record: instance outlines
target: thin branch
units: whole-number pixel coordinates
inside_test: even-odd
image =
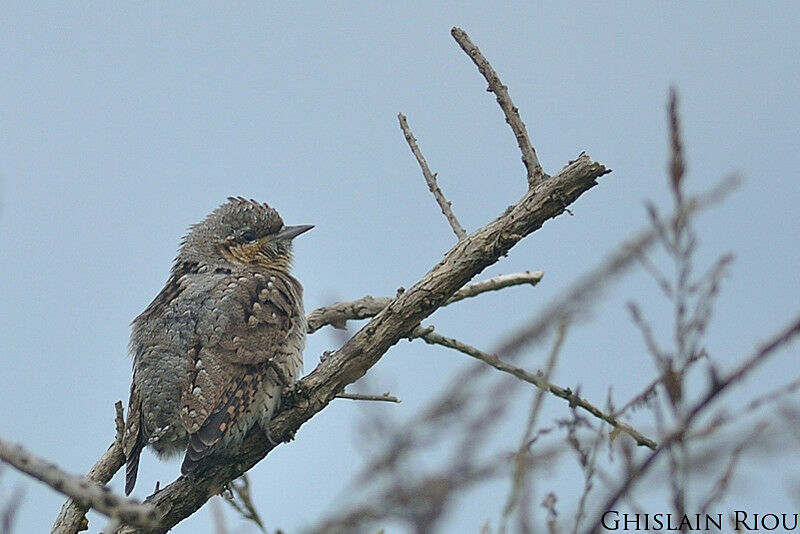
[[[647,348],[651,355],[658,361],[664,361],[667,357],[666,353],[660,348],[656,339],[650,326],[643,317],[641,311],[635,302],[629,302],[627,306],[635,326],[639,329],[644,340]]]
[[[452,210],[451,203],[444,196],[436,181],[437,175],[431,172],[414,136],[410,130],[406,116],[399,112],[398,117],[401,128],[409,146],[420,166],[428,187],[442,211],[442,212],[459,240],[463,239],[467,234],[465,230],[460,224]]]
[[[228,534],[228,532],[221,506],[220,505],[218,500],[213,500],[210,505],[211,507],[211,511],[214,527],[214,534]]]
[[[520,444],[514,456],[515,464],[513,473],[511,477],[512,483],[502,515],[501,532],[505,532],[512,513],[515,508],[519,508],[519,515],[523,523],[521,531],[530,531],[529,525],[525,524],[525,512],[527,507],[522,498],[529,490],[529,467],[530,443],[534,436],[534,429],[543,404],[545,394],[550,389],[540,388],[530,408],[526,425]],[[557,359],[566,336],[567,324],[562,322],[559,329],[546,363],[545,370],[541,375],[541,381],[548,384],[554,370]]]
[[[116,401],[115,406],[115,421],[116,435],[114,441],[86,475],[85,479],[104,485],[108,483],[116,472],[124,465],[125,459],[121,441],[124,431],[123,405],[121,401]],[[52,534],[74,534],[80,530],[84,522],[88,507],[74,500],[69,500],[62,507],[52,529]]]
[[[611,425],[617,432],[623,432],[633,438],[637,445],[655,449],[657,445],[654,441],[612,415],[606,413],[576,394],[569,388],[564,388],[551,383],[540,373],[535,375],[521,368],[508,363],[493,355],[489,354],[456,339],[447,337],[432,331],[428,328],[418,327],[411,335],[415,337],[419,337],[428,343],[442,346],[456,350],[484,362],[498,370],[507,373],[569,402],[569,406],[576,406]]]
[[[111,518],[120,520],[125,523],[142,527],[150,527],[157,524],[158,518],[156,509],[152,506],[116,495],[107,487],[66,472],[54,464],[36,456],[20,447],[0,439],[0,459],[24,473],[44,483],[59,492],[94,509]]]
[[[598,510],[604,511],[613,509],[615,505],[656,461],[663,451],[668,450],[675,443],[681,441],[688,431],[691,424],[704,409],[724,391],[741,380],[754,369],[781,348],[785,346],[800,334],[800,314],[790,324],[764,344],[725,378],[712,383],[703,397],[689,410],[676,427],[663,441],[660,447],[653,452],[637,466],[632,466],[626,474],[625,479],[618,489],[614,492]],[[591,522],[591,526],[584,532],[588,534],[599,531],[602,523],[602,512]]]
[[[704,514],[710,509],[712,505],[719,503],[729,488],[738,465],[746,448],[757,442],[758,437],[765,431],[768,426],[768,422],[761,422],[740,442],[728,456],[726,468],[721,475],[717,478],[716,482],[699,508],[700,513]]]
[[[326,325],[331,325],[337,328],[344,328],[347,320],[359,320],[373,317],[393,302],[394,298],[366,296],[353,301],[339,302],[329,306],[319,308],[307,314],[308,333],[312,334]],[[525,271],[504,275],[496,276],[486,280],[466,285],[458,290],[443,306],[449,305],[464,299],[474,297],[487,292],[500,290],[508,287],[528,284],[532,286],[536,286],[545,274],[541,271]]]
[[[13,528],[14,522],[22,504],[24,493],[21,487],[17,486],[10,497],[4,502],[0,508],[0,533],[5,534],[9,534],[13,532]]]
[[[644,403],[653,397],[658,386],[665,382],[667,377],[663,372],[652,381],[622,407],[614,412],[617,416],[621,415],[633,407]],[[688,361],[677,372],[682,374],[686,373],[693,364],[702,358],[707,357],[707,354],[703,351],[692,355]]]
[[[530,140],[525,125],[520,116],[518,108],[514,105],[508,92],[508,88],[502,82],[490,63],[482,54],[463,29],[454,26],[451,31],[451,35],[475,64],[488,83],[488,89],[496,95],[497,101],[505,116],[507,122],[511,128],[515,136],[522,155],[522,160],[526,168],[529,187],[533,188],[546,178]]]
[[[504,275],[499,275],[486,280],[466,285],[457,291],[444,305],[448,305],[464,299],[474,297],[487,292],[500,290],[512,286],[528,284],[535,286],[540,282],[544,275],[543,271],[525,271]]]
[[[396,403],[401,403],[401,400],[395,396],[392,396],[387,392],[380,395],[375,395],[351,393],[339,393],[335,398],[364,401],[380,401]]]

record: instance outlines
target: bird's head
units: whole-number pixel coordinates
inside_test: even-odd
[[[292,259],[292,239],[314,227],[310,225],[285,226],[278,212],[266,204],[240,197],[229,197],[227,201],[211,213],[202,221],[192,226],[183,240],[176,261],[176,265],[183,263],[197,263],[211,268],[245,266],[279,270],[288,272]]]

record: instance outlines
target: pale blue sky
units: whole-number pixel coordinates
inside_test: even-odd
[[[482,276],[528,269],[544,269],[546,278],[536,289],[522,288],[464,303],[431,318],[441,332],[489,349],[645,221],[644,199],[666,205],[666,99],[670,83],[679,88],[691,192],[704,190],[734,170],[745,178],[744,185],[725,204],[699,218],[703,261],[733,249],[737,258],[725,283],[708,344],[723,362],[733,363],[798,310],[800,191],[794,159],[800,148],[800,9],[795,2],[611,3],[430,3],[241,3],[224,8],[208,2],[96,4],[5,2],[0,7],[0,295],[0,433],[75,472],[87,470],[113,438],[113,401],[127,398],[131,366],[126,354],[130,322],[162,287],[182,233],[231,194],[252,197],[275,206],[289,224],[316,224],[296,246],[296,273],[306,288],[306,309],[367,294],[390,295],[419,278],[455,240],[428,191],[398,127],[395,114],[403,111],[464,226],[470,231],[487,222],[524,193],[524,173],[514,139],[476,70],[448,34],[454,24],[465,29],[497,69],[520,109],[545,170],[554,173],[583,150],[615,171],[572,206],[574,214],[550,222]],[[256,499],[271,528],[295,530],[334,508],[363,457],[357,427],[362,411],[352,403],[338,400],[253,471]],[[622,402],[655,374],[624,309],[631,298],[645,302],[655,323],[670,317],[648,278],[640,272],[608,290],[589,323],[572,331],[556,378],[601,404],[610,384]],[[463,362],[465,357],[403,341],[371,372],[373,388],[401,396],[403,405],[380,407],[403,421]],[[63,498],[27,479],[17,533],[48,530]],[[178,476],[178,463],[159,464],[148,454],[142,461],[137,496]],[[800,372],[797,347],[775,360],[751,385],[782,383]],[[453,531],[476,532],[485,519],[497,518],[498,507],[463,506],[452,518]],[[738,503],[763,502],[788,509],[779,479],[774,495],[742,485]],[[323,331],[310,338],[305,358],[307,371],[338,339]],[[173,532],[211,532],[207,508]],[[23,478],[3,472],[0,496]],[[763,487],[768,475],[753,466],[750,482]],[[524,364],[534,370],[541,364],[541,354],[532,350]],[[565,414],[564,406],[554,399],[547,404],[554,417]],[[569,488],[553,486],[562,492],[569,511]]]

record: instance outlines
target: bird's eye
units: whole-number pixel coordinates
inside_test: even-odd
[[[241,236],[243,240],[247,242],[251,242],[255,240],[257,238],[252,230],[246,230],[242,232]]]

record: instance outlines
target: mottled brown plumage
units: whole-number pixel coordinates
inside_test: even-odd
[[[126,493],[130,494],[135,484],[140,453],[149,444],[160,456],[185,452],[182,473],[192,473],[206,456],[236,453],[246,432],[256,423],[266,429],[286,384],[297,379],[301,366],[306,327],[300,283],[290,275],[292,239],[312,226],[286,227],[277,212],[265,204],[233,197],[192,228],[184,239],[166,285],[144,312],[134,320],[130,347],[135,363],[123,446],[127,458]]]

